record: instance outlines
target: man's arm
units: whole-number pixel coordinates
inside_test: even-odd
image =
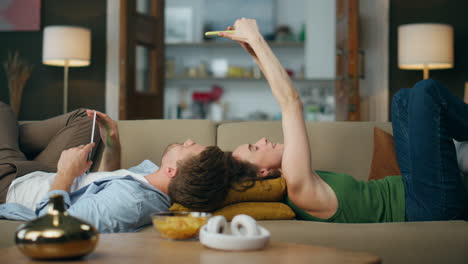
[[[121,167],[121,161],[120,163],[121,157],[121,151],[120,146],[118,149],[110,150],[107,148],[104,149],[103,154],[100,165],[99,166],[98,171],[102,172],[105,171],[112,171],[119,170]]]
[[[68,213],[91,224],[95,227],[102,233],[125,232],[132,232],[136,231],[142,226],[150,223],[151,221],[149,217],[150,213],[146,212],[146,216],[142,212],[142,208],[146,202],[142,199],[138,199],[135,190],[142,191],[134,188],[133,193],[129,186],[133,184],[135,186],[140,183],[134,182],[129,183],[127,180],[115,180],[100,186],[91,186],[87,188],[97,188],[93,190],[88,190],[76,201],[72,205],[69,193],[62,190],[56,190],[49,192],[45,198],[37,205],[35,212],[37,216],[41,216],[47,213],[49,198],[53,195],[62,195],[64,198],[65,207]],[[151,208],[153,212],[158,209]],[[150,198],[150,195],[145,196]]]
[[[116,122],[107,115],[103,113],[96,111],[97,117],[96,121],[99,127],[100,134],[104,147],[103,155],[101,161],[98,171],[113,171],[121,169],[121,146],[119,136],[118,128]],[[87,110],[87,114],[91,119],[94,114],[94,110]]]
[[[93,161],[87,161],[88,156],[95,144],[96,143],[91,143],[86,145],[82,145],[74,148],[71,148],[62,152],[57,166],[57,173],[55,177],[54,181],[51,186],[50,191],[58,190],[62,190],[66,192],[70,192],[71,185],[73,184],[74,179],[83,174],[91,167]]]

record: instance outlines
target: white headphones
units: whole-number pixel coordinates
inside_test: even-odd
[[[200,242],[204,245],[212,248],[226,250],[251,250],[263,248],[268,243],[270,236],[270,234],[268,230],[258,225],[252,217],[242,214],[234,217],[230,226],[232,235],[227,233],[227,220],[222,216],[216,216],[209,219],[206,225],[203,226],[200,231]]]

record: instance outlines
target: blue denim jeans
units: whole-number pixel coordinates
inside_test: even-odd
[[[391,112],[395,147],[405,189],[406,209],[406,220],[411,221],[425,221],[463,219],[466,203],[463,182],[457,162],[453,139],[460,141],[468,141],[468,105],[452,94],[438,82],[428,79],[417,83],[413,88],[400,90],[393,98]]]

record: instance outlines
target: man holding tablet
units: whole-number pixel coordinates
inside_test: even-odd
[[[148,160],[128,170],[120,168],[120,159],[121,149],[118,130],[115,121],[105,114],[89,110],[80,109],[64,115],[47,120],[25,124],[19,126],[14,114],[6,104],[0,102],[0,186],[0,218],[28,221],[46,213],[49,197],[59,194],[64,197],[65,205],[69,213],[92,224],[101,232],[133,232],[151,223],[150,213],[167,211],[171,204],[168,195],[168,185],[179,169],[177,163],[205,152],[204,158],[214,156],[213,151],[221,155],[223,152],[216,147],[205,148],[189,139],[183,143],[171,144],[163,155],[160,168]],[[87,173],[93,162],[88,159],[88,155],[92,158],[94,154],[92,150],[100,143],[105,145],[98,172]],[[99,128],[95,130],[96,135],[91,136],[94,114]],[[217,198],[206,196],[207,201]],[[95,138],[90,144],[90,138]]]

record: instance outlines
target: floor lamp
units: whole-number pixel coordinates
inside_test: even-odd
[[[43,64],[47,65],[64,67],[64,81],[63,104],[63,112],[68,113],[68,67],[82,67],[90,65],[91,43],[91,33],[89,29],[72,26],[48,26],[44,28],[43,41]]]
[[[412,24],[402,25],[398,27],[398,64],[400,69],[411,70],[423,70],[423,75],[424,79],[429,79],[429,69],[446,69],[453,68],[453,30],[452,26],[444,24],[422,23]]]

